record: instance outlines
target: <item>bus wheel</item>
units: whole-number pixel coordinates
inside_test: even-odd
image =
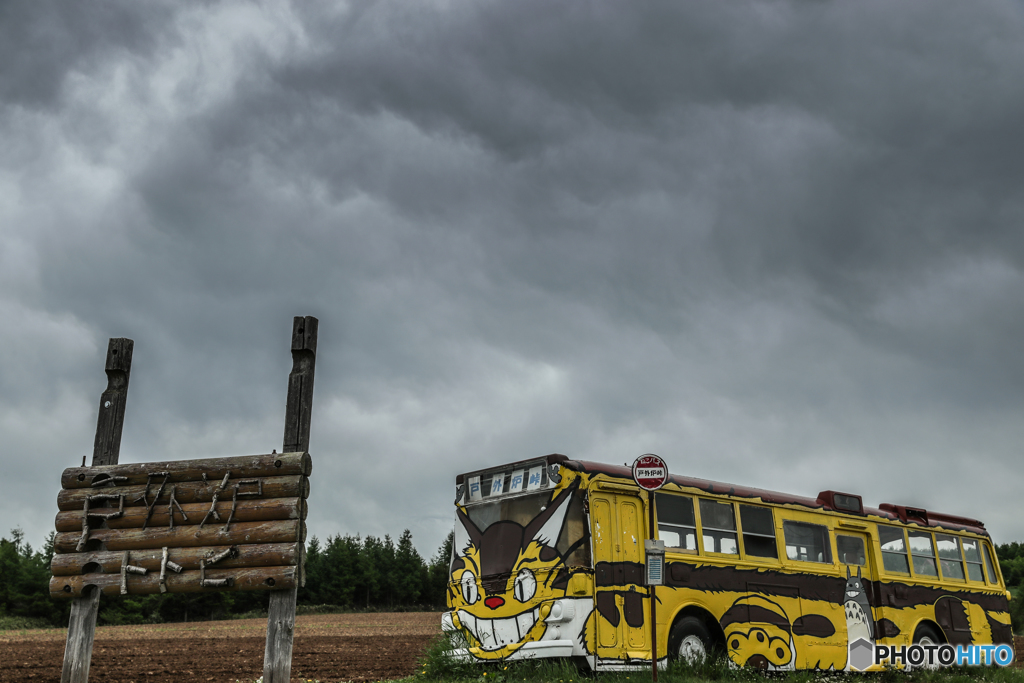
[[[921,624],[915,631],[913,639],[914,644],[929,646],[936,646],[945,642],[932,626],[925,624]],[[929,664],[926,662],[919,667],[928,670],[933,670],[938,668],[938,664],[933,663]]]
[[[698,664],[708,658],[713,648],[713,641],[709,632],[702,620],[693,616],[686,616],[675,623],[670,633],[668,654],[671,659],[684,661],[690,664]]]
[[[926,624],[921,624],[915,631],[913,639],[913,644],[930,645],[938,645],[944,642],[940,635],[936,632],[934,628]]]

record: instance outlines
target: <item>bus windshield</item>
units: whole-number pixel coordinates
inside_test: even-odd
[[[511,521],[524,528],[545,509],[552,499],[552,492],[548,490],[535,493],[512,497],[497,498],[467,505],[466,512],[476,527],[482,532],[495,523],[501,521]],[[589,543],[585,542],[587,528],[584,515],[583,496],[577,493],[570,500],[565,522],[555,547],[565,558],[566,566],[590,566],[590,550]],[[571,548],[572,552],[566,557]]]

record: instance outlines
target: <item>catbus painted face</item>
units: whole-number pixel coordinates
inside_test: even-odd
[[[454,554],[448,596],[454,625],[467,637],[476,657],[484,659],[505,659],[528,642],[540,640],[547,628],[544,618],[547,614],[546,603],[565,594],[564,582],[557,580],[563,559],[555,547],[563,525],[575,485],[560,492],[526,527],[512,521],[504,520],[493,523],[481,532],[461,507],[457,512]]]

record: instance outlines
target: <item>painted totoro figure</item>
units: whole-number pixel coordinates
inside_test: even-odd
[[[860,567],[858,565],[856,577],[852,575],[849,567],[847,567],[847,579],[844,604],[847,624],[848,642],[852,643],[861,638],[874,642],[874,622],[870,605],[863,585]]]

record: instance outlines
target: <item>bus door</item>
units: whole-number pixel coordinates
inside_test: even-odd
[[[595,606],[599,614],[597,621],[597,643],[602,657],[650,658],[648,638],[650,626],[647,620],[648,602],[644,585],[643,542],[647,535],[645,531],[644,503],[638,496],[601,489],[591,491],[589,500],[595,568]]]
[[[877,633],[882,617],[883,609],[878,600],[877,583],[877,576],[874,570],[875,564],[872,560],[872,547],[870,538],[866,533],[837,528],[835,533],[837,558],[842,569],[842,576],[846,581],[845,591],[842,597],[846,626],[846,644],[851,644],[862,638],[873,644],[877,640],[885,635]]]

